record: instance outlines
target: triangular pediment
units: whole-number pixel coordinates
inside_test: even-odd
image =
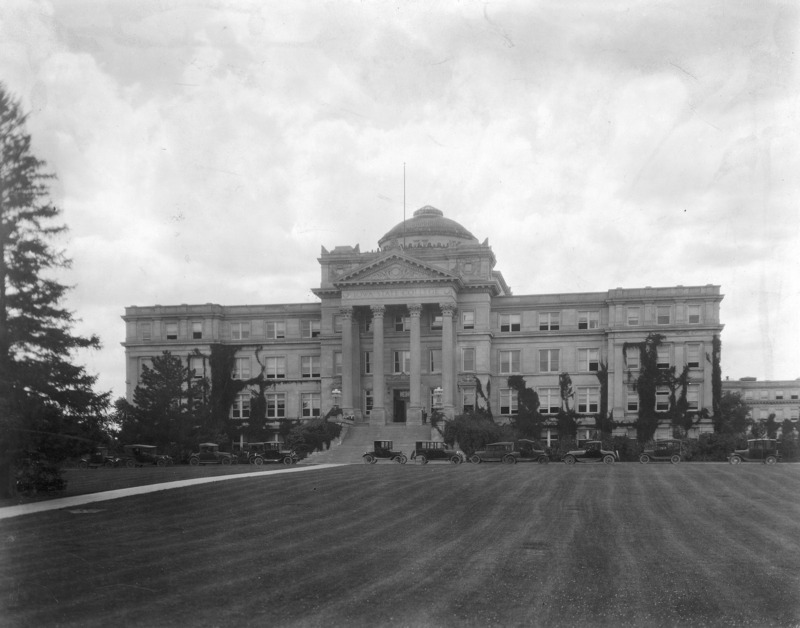
[[[448,282],[459,281],[458,277],[437,267],[426,264],[416,259],[408,257],[399,253],[393,253],[360,267],[341,277],[334,283],[338,287],[350,286],[354,285],[420,282]]]

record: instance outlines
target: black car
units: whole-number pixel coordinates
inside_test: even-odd
[[[766,464],[776,464],[780,459],[780,454],[777,448],[777,439],[761,438],[759,439],[749,439],[747,442],[747,449],[740,450],[736,450],[727,457],[730,464],[738,464],[744,462],[760,462]]]
[[[619,459],[617,452],[603,449],[601,441],[587,441],[584,445],[582,449],[572,450],[563,456],[562,460],[567,464],[571,465],[579,462],[612,464]]]
[[[499,442],[486,445],[484,449],[474,452],[469,459],[472,463],[499,461],[505,464],[514,464],[518,462],[536,462],[544,465],[550,461],[548,454],[534,441],[526,439],[520,439],[516,441]]]
[[[646,448],[639,458],[640,463],[645,464],[652,462],[670,462],[677,465],[683,459],[684,455],[683,445],[682,441],[675,439],[656,440],[652,446]]]
[[[389,440],[375,440],[373,446],[373,450],[365,452],[362,456],[363,461],[368,464],[374,464],[380,459],[390,460],[400,464],[405,464],[408,459],[406,455],[401,452],[392,450],[393,446],[393,441]]]
[[[124,464],[129,467],[133,466],[154,465],[162,467],[174,464],[172,457],[164,454],[158,454],[156,446],[139,444],[124,445],[125,456],[123,456]]]
[[[294,451],[282,448],[282,444],[275,442],[263,442],[259,443],[251,443],[249,446],[249,452],[248,459],[249,463],[260,466],[266,463],[282,463],[287,466],[298,462],[299,457]]]
[[[76,465],[81,468],[112,467],[120,466],[121,462],[120,458],[113,455],[108,452],[108,448],[104,447],[97,447],[94,451],[81,457]]]
[[[216,464],[229,465],[238,462],[236,458],[230,453],[219,451],[219,445],[215,443],[200,443],[198,452],[192,453],[189,459],[189,464],[195,466],[209,464]]]
[[[432,441],[416,441],[414,451],[410,454],[410,459],[422,464],[426,464],[430,461],[439,460],[447,461],[453,464],[459,464],[465,461],[465,455],[459,450],[448,448],[444,442]]]

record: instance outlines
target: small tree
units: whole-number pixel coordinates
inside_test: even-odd
[[[538,395],[534,390],[526,386],[524,378],[518,374],[509,377],[507,381],[509,388],[517,392],[518,410],[517,414],[512,417],[512,424],[521,438],[540,439],[544,420],[539,411],[540,403]]]
[[[726,391],[721,397],[718,411],[714,414],[713,419],[714,429],[715,433],[738,435],[744,434],[748,426],[748,418],[751,412],[750,406],[745,402],[740,393],[730,391]]]

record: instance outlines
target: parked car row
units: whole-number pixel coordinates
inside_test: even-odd
[[[553,454],[541,447],[536,441],[525,439],[513,441],[490,443],[467,458],[463,452],[448,447],[445,443],[432,441],[417,441],[413,452],[407,457],[403,452],[394,450],[393,440],[374,440],[373,449],[361,455],[366,464],[374,464],[381,459],[405,465],[409,458],[423,465],[435,459],[457,464],[468,461],[472,463],[497,462],[510,465],[520,462],[535,462],[539,464],[546,464],[553,460]],[[749,439],[747,449],[736,450],[727,457],[731,464],[753,461],[774,464],[780,460],[776,439]],[[580,448],[568,451],[558,458],[566,464],[593,463],[612,464],[620,460],[618,452],[604,449],[601,441],[588,441]],[[682,441],[675,439],[658,440],[650,447],[646,448],[639,458],[641,464],[660,462],[679,463],[685,459],[686,453]]]

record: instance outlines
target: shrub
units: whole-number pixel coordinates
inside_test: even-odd
[[[497,424],[483,412],[471,412],[456,416],[452,421],[446,422],[443,434],[444,441],[451,445],[457,442],[460,448],[466,455],[470,455],[479,449],[490,443],[506,440],[515,440],[516,436],[511,426]]]
[[[17,468],[15,476],[16,482],[16,489],[19,494],[34,495],[40,492],[52,492],[64,490],[67,482],[62,478],[60,466],[43,458],[35,452],[31,452],[21,463]]]

